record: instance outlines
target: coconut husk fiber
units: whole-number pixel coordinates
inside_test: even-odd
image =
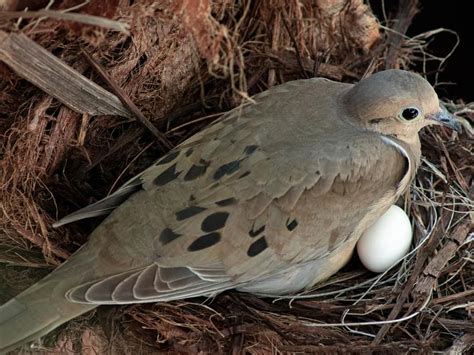
[[[350,83],[378,70],[390,68],[410,69],[427,59],[446,61],[430,57],[425,45],[436,38],[436,31],[411,38],[403,36],[418,8],[416,0],[400,0],[399,11],[379,20],[362,0],[237,1],[185,0],[170,1],[80,0],[35,1],[5,0],[0,1],[0,42],[23,35],[90,80],[123,99],[115,114],[89,114],[43,88],[0,43],[0,203],[0,302],[4,302],[47,274],[77,250],[100,221],[87,220],[54,230],[51,225],[55,220],[107,195],[179,143],[207,126],[221,114],[273,85],[300,78],[319,76]],[[402,263],[380,276],[366,271],[355,258],[344,269],[309,294],[275,300],[229,291],[209,300],[197,299],[158,304],[101,307],[64,325],[34,345],[33,350],[54,353],[217,353],[329,353],[333,354],[426,353],[445,351],[451,354],[468,353],[474,344],[473,208],[473,139],[471,126],[474,104],[446,101],[447,108],[463,119],[464,133],[458,134],[437,126],[421,132],[424,160],[405,203],[415,230],[414,250]],[[74,85],[75,79],[59,77],[59,84]],[[141,114],[119,114],[133,111],[134,104]],[[102,102],[113,99],[105,93]]]

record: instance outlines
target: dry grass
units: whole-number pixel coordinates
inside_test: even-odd
[[[459,352],[473,344],[474,272],[472,249],[473,173],[473,138],[466,133],[459,135],[437,128],[422,132],[424,161],[406,203],[415,225],[416,248],[402,263],[385,274],[376,276],[363,270],[357,260],[308,295],[276,300],[229,292],[200,304],[186,301],[123,307],[106,307],[72,322],[47,338],[47,345],[60,349],[88,351],[110,349],[114,353],[146,353],[155,351],[256,353],[277,352],[366,353],[432,352],[447,349]],[[112,0],[96,1],[77,7],[79,0],[54,1],[48,12],[75,8],[74,12],[105,16],[128,25],[131,35],[53,18],[3,19],[0,26],[6,32],[20,31],[82,73],[102,84],[101,80],[80,53],[83,48],[104,68],[112,79],[166,137],[175,146],[204,127],[218,115],[271,86],[297,78],[324,76],[335,80],[354,81],[374,71],[385,68],[387,52],[393,58],[390,23],[380,26],[360,1],[293,1],[185,1],[165,2]],[[59,264],[87,240],[87,236],[99,221],[85,221],[55,231],[50,225],[55,219],[104,196],[114,187],[140,171],[168,150],[136,122],[115,116],[92,117],[75,113],[15,74],[0,62],[0,158],[0,238],[1,302],[6,300]],[[392,65],[404,68],[419,60],[445,60],[431,57],[425,51],[426,35],[410,39],[402,36]],[[452,103],[447,106],[472,122],[472,106]],[[48,2],[34,1],[40,11]],[[112,338],[113,346],[103,340]]]

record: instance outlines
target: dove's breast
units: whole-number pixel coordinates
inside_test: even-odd
[[[349,141],[356,152],[348,153],[338,164],[336,160],[331,161],[331,168],[326,167],[323,159],[319,164],[320,168],[317,172],[321,175],[312,186],[304,191],[299,198],[286,213],[291,216],[296,216],[297,226],[292,234],[284,230],[284,222],[281,228],[285,233],[274,237],[272,241],[282,258],[288,261],[288,265],[279,272],[258,279],[239,290],[263,294],[287,294],[309,287],[328,278],[345,265],[350,258],[356,244],[362,233],[390,207],[407,188],[413,173],[412,167],[416,166],[416,162],[408,150],[404,148],[403,144],[396,141],[388,142],[378,137],[372,143],[374,149],[384,153],[380,155],[374,155],[359,149],[357,141]],[[357,159],[357,163],[347,157],[351,155],[355,157],[359,154],[367,156],[365,160],[361,158]],[[346,149],[346,141],[342,146]],[[279,208],[284,209],[284,203]]]

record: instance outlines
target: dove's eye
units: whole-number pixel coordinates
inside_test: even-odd
[[[407,107],[402,110],[400,114],[401,118],[405,120],[413,120],[417,118],[421,115],[421,110],[416,107]]]

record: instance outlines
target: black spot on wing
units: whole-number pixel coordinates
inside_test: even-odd
[[[169,167],[154,179],[153,182],[156,186],[162,186],[172,181],[178,177],[180,173],[176,171],[176,164],[173,164],[173,165]]]
[[[165,245],[171,242],[181,236],[181,235],[174,232],[169,228],[165,228],[160,234],[159,239],[162,244]]]
[[[229,198],[219,201],[215,202],[216,205],[219,206],[223,207],[235,204],[237,203],[237,200],[234,198]]]
[[[195,240],[188,246],[187,250],[191,252],[194,251],[198,251],[212,246],[216,244],[220,241],[221,237],[220,233],[216,232],[214,232],[199,237]]]
[[[265,250],[268,246],[267,242],[266,241],[265,236],[263,236],[251,244],[247,252],[247,254],[249,257],[253,257],[259,254]]]
[[[225,175],[229,175],[233,173],[239,169],[240,167],[240,163],[239,159],[234,161],[230,162],[221,166],[215,171],[214,175],[214,179],[217,180],[221,178]]]
[[[250,238],[251,237],[255,237],[261,233],[265,230],[265,225],[262,225],[261,227],[256,230],[254,230],[254,226],[253,225],[252,230],[249,231]]]
[[[171,162],[179,155],[179,151],[173,151],[169,153],[164,157],[158,161],[155,165],[159,165],[166,164]]]
[[[187,150],[185,153],[185,156],[188,157],[194,152],[194,150],[192,147],[188,149]]]
[[[193,164],[184,177],[185,182],[186,181],[190,181],[195,179],[203,175],[206,171],[208,166],[206,165],[195,165]]]
[[[176,213],[176,219],[179,221],[189,218],[206,210],[207,209],[202,207],[196,206],[191,206],[177,212]]]
[[[298,223],[296,219],[293,219],[290,223],[289,220],[288,220],[286,225],[288,230],[291,231],[295,229],[297,227]]]
[[[256,145],[249,145],[244,148],[244,153],[248,155],[252,154],[253,153],[257,150],[258,146]]]
[[[207,232],[212,232],[223,228],[229,216],[229,212],[216,212],[206,217],[203,221],[201,225],[201,227],[202,231]]]

